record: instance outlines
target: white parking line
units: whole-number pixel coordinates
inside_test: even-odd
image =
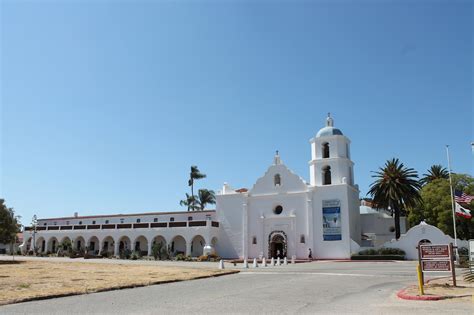
[[[240,274],[247,275],[253,275],[257,274],[262,275],[277,275],[275,274],[282,275],[317,275],[334,276],[357,277],[413,277],[413,275],[395,275],[383,274],[377,275],[363,274],[335,273],[313,272],[278,272],[268,271],[270,272],[264,271],[260,272],[252,271],[241,271]]]

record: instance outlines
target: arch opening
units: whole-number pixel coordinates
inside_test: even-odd
[[[59,249],[59,243],[56,237],[51,237],[48,241],[48,245],[47,247],[49,252],[53,253],[57,253],[57,252]]]
[[[329,143],[326,142],[322,144],[322,158],[329,158],[330,156],[330,152]]]
[[[326,185],[331,185],[332,181],[331,174],[331,167],[329,166],[324,166],[322,170],[323,183],[321,184]]]
[[[283,231],[274,231],[269,235],[268,244],[268,257],[271,258],[283,258],[287,256],[287,237],[285,232]]]
[[[194,257],[198,257],[203,255],[203,251],[205,244],[205,240],[201,235],[197,235],[192,239],[191,246],[191,256]]]
[[[175,256],[179,254],[181,254],[185,255],[186,253],[186,243],[185,238],[179,235],[177,236],[176,236],[172,239],[170,251]]]
[[[148,241],[145,236],[141,235],[135,239],[134,244],[133,243],[134,248],[133,248],[135,252],[139,253],[140,256],[147,256],[148,254]]]
[[[107,236],[102,240],[100,252],[103,255],[109,256],[114,254],[114,244],[115,246],[114,240],[111,236]]]
[[[91,237],[90,237],[87,243],[87,252],[90,254],[94,255],[98,255],[99,253],[100,243],[98,237],[94,236],[93,236]]]

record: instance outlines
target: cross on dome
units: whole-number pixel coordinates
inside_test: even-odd
[[[334,121],[332,117],[331,118],[330,113],[328,113],[328,116],[326,120],[326,126],[329,127],[333,127],[334,125]]]

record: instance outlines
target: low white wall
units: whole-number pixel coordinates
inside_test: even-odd
[[[407,260],[418,260],[418,253],[417,249],[418,243],[422,240],[429,240],[433,244],[445,244],[454,243],[454,239],[449,236],[445,234],[438,228],[434,226],[428,224],[422,221],[419,225],[413,227],[400,237],[399,240],[392,240],[386,243],[381,247],[392,248],[397,248],[401,249],[405,251]],[[463,240],[457,240],[458,247],[468,247],[468,242]]]

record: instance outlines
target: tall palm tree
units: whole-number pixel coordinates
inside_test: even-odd
[[[207,177],[206,176],[205,174],[200,172],[197,166],[191,166],[190,177],[188,181],[188,186],[192,187],[191,188],[191,196],[194,196],[194,189],[193,191],[194,185],[194,181],[197,180]]]
[[[447,179],[449,178],[449,174],[446,168],[445,168],[441,165],[432,165],[429,170],[427,174],[423,174],[423,176],[420,180],[421,184],[423,185],[427,184],[432,181],[438,179]]]
[[[215,198],[215,194],[213,190],[201,189],[198,192],[198,197],[197,204],[198,204],[201,211],[203,211],[204,210],[206,205],[209,204],[215,204],[216,202]]]
[[[368,193],[372,196],[375,206],[378,209],[384,208],[390,210],[395,222],[395,236],[397,240],[400,236],[400,212],[416,206],[422,201],[419,191],[421,187],[417,172],[412,168],[407,168],[397,159],[393,158],[385,163],[384,167],[381,167],[372,177],[377,178],[371,185]]]
[[[182,206],[186,206],[187,207],[187,211],[193,211],[197,209],[198,207],[197,203],[196,196],[192,195],[190,195],[186,193],[186,199],[180,201],[180,205]]]

